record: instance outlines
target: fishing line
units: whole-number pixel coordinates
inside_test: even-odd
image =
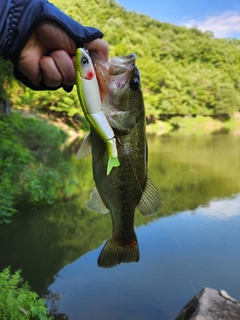
[[[129,150],[128,150],[126,145],[119,139],[121,138],[117,136],[117,138],[119,142],[124,148],[126,154],[128,158],[132,168],[134,174],[138,185],[140,190],[143,196],[143,191],[142,189],[139,181],[135,170],[131,159],[129,155]],[[120,136],[122,136],[121,133],[120,131]]]
[[[163,223],[160,219],[160,222],[166,230],[172,237],[178,245],[181,249],[181,246],[177,239],[176,238],[170,231]]]
[[[190,285],[192,289],[195,294],[195,295],[199,301],[199,297],[191,282],[192,281],[188,280]]]
[[[121,138],[117,136],[117,138],[120,144],[123,146],[130,163],[134,174],[140,190],[143,196],[143,191],[142,189],[139,181],[135,170],[131,159],[129,155],[129,150],[127,150],[127,146],[119,139]],[[176,238],[170,231],[163,223],[161,220],[159,220],[162,225],[165,229],[170,235],[174,240],[181,249],[181,246],[179,242]],[[154,213],[155,217],[156,216],[158,220],[159,218],[157,214],[158,213]],[[120,135],[121,137],[121,133],[120,131]]]

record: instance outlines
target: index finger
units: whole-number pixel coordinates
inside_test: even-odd
[[[30,79],[35,86],[37,86],[40,82],[42,78],[42,73],[39,65],[39,61],[43,55],[47,53],[47,51],[45,47],[40,43],[34,34],[32,34],[27,43],[21,52],[19,56],[17,66],[20,71],[28,78]]]
[[[92,50],[96,52],[99,57],[100,57],[103,62],[107,62],[108,60],[109,51],[109,47],[107,42],[101,39],[96,39],[92,41],[84,43],[84,48],[86,48],[88,50]]]

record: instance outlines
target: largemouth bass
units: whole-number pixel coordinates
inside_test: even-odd
[[[112,169],[111,175],[107,175],[106,171],[108,160],[108,154],[105,143],[92,128],[90,135],[83,141],[77,156],[81,158],[87,155],[86,150],[92,150],[92,160],[93,174],[96,186],[92,191],[90,199],[86,205],[88,209],[102,213],[110,212],[112,219],[112,235],[103,248],[98,259],[98,265],[101,267],[112,267],[123,262],[131,262],[139,260],[139,251],[137,238],[134,229],[134,218],[136,207],[144,216],[153,215],[160,209],[161,203],[159,192],[151,180],[148,175],[147,160],[147,144],[145,126],[145,112],[140,80],[140,75],[135,63],[136,56],[134,54],[110,59],[107,67],[94,52],[90,52],[100,86],[102,105],[102,109],[109,122],[112,127],[117,140],[118,155],[121,165]]]

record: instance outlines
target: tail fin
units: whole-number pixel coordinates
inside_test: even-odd
[[[121,263],[126,263],[135,262],[139,261],[139,252],[137,240],[136,236],[135,234],[135,239],[129,242],[129,244],[122,245],[117,242],[114,241],[113,238],[108,239],[103,248],[98,258],[98,266],[101,267],[106,268],[110,268],[115,266]]]
[[[117,167],[121,165],[120,164],[118,157],[117,158],[113,158],[109,157],[108,162],[107,171],[107,175],[109,175],[113,167]]]

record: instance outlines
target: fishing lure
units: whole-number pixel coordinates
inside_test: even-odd
[[[78,94],[81,107],[87,120],[96,132],[106,144],[107,151],[109,156],[107,168],[107,175],[109,175],[113,167],[118,167],[120,164],[118,157],[118,153],[117,148],[115,135],[112,128],[107,119],[102,109],[102,107],[98,83],[93,64],[91,59],[87,51],[83,48],[78,48],[76,52],[76,81]]]

